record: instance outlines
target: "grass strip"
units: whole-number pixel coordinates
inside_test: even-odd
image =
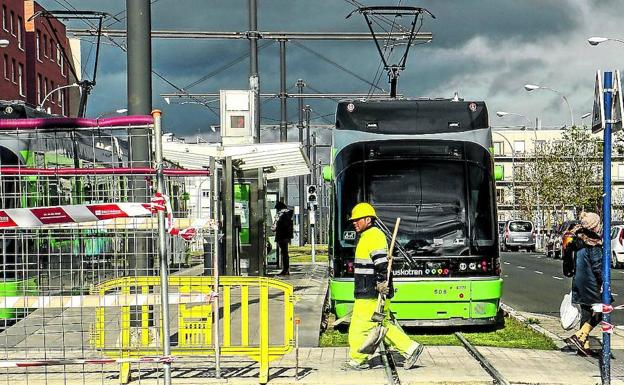
[[[556,346],[550,339],[528,327],[527,325],[509,317],[505,317],[504,326],[495,328],[461,328],[464,337],[475,346],[481,346],[546,350],[556,350]],[[412,329],[406,330],[410,338],[426,346],[460,346],[461,342],[454,336],[455,329],[446,328],[434,329]],[[320,347],[348,346],[348,332],[330,328],[321,334]]]

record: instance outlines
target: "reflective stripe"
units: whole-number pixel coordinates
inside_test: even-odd
[[[373,262],[369,259],[359,258],[355,258],[354,263],[364,265],[373,265]]]
[[[384,257],[379,258],[374,261],[375,266],[376,265],[384,263],[387,263],[388,261],[387,257],[384,256]]]
[[[370,253],[370,254],[372,258],[378,255],[383,255],[387,254],[387,250],[385,248],[383,249],[372,250]]]
[[[374,273],[374,269],[370,268],[360,268],[356,267],[354,270],[355,275],[356,274],[369,275],[373,275]]]

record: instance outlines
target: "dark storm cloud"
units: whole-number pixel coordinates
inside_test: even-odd
[[[437,16],[436,21],[426,16],[422,30],[435,33],[431,44],[412,47],[407,67],[399,79],[399,91],[411,96],[450,97],[456,89],[460,94],[489,101],[491,110],[524,106],[525,110],[550,112],[552,119],[567,118],[556,97],[545,92],[528,95],[521,86],[528,82],[539,82],[573,93],[570,102],[585,103],[588,95],[592,93],[593,71],[596,66],[604,66],[604,61],[591,62],[594,56],[577,60],[587,45],[582,40],[591,29],[602,31],[611,15],[621,14],[621,1],[587,1],[579,0],[553,1],[510,1],[480,0],[476,1],[425,0],[400,4],[424,6]],[[345,16],[355,8],[348,0],[259,0],[258,22],[260,31],[368,31],[363,17],[357,13],[345,21]],[[248,41],[153,40],[153,69],[179,87],[183,87],[222,67],[248,51]],[[248,0],[155,0],[152,5],[152,28],[158,30],[246,31],[248,27]],[[287,88],[295,92],[294,84],[299,77],[309,85],[322,92],[369,92],[370,85],[324,61],[290,41],[287,45]],[[92,115],[121,107],[126,99],[126,57],[123,51],[106,45],[102,50],[97,85],[91,96],[88,112]],[[380,61],[373,42],[304,42],[304,45],[372,82]],[[153,106],[163,108],[165,123],[180,134],[191,135],[207,130],[210,124],[218,124],[218,119],[205,107],[198,105],[165,105],[159,94],[177,90],[154,75],[153,80]],[[244,60],[191,88],[192,92],[217,93],[219,89],[247,88],[249,60]],[[275,42],[260,52],[259,62],[262,92],[274,93],[279,91],[279,63],[278,46]],[[114,14],[124,10],[126,1],[70,0],[71,4],[82,10],[102,10]],[[272,100],[262,104],[263,125],[275,122],[280,118],[278,101]],[[318,116],[332,113],[336,105],[331,101],[306,100],[313,107],[315,122],[324,123]],[[297,101],[291,100],[288,107],[288,121],[297,121]],[[362,1],[364,5],[397,5],[397,0]],[[60,9],[65,2],[41,0],[48,9]],[[383,72],[378,83],[387,90],[387,75]],[[87,58],[90,47],[86,42],[82,47],[83,61]],[[110,25],[115,29],[125,29],[124,21]],[[84,28],[84,24],[72,22],[71,26]],[[599,57],[604,50],[590,53]],[[407,26],[408,21],[403,17],[402,25]],[[576,49],[580,54],[570,55]]]

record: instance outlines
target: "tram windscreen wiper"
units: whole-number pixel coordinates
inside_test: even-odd
[[[398,240],[395,243],[395,249],[399,254],[399,255],[407,260],[410,267],[415,267],[414,261],[409,254],[401,244]],[[376,221],[379,227],[389,240],[390,238],[391,240],[392,234],[388,228],[381,219],[378,218]]]

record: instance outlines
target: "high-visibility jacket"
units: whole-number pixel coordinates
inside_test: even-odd
[[[387,271],[388,261],[387,256],[388,250],[388,246],[386,238],[383,232],[377,227],[372,226],[361,233],[356,246],[354,266],[354,277],[355,285],[354,296],[356,299],[371,298],[377,298],[378,294],[376,287],[376,283],[387,280]],[[392,298],[393,294],[392,279],[390,279],[390,291],[386,298]]]

